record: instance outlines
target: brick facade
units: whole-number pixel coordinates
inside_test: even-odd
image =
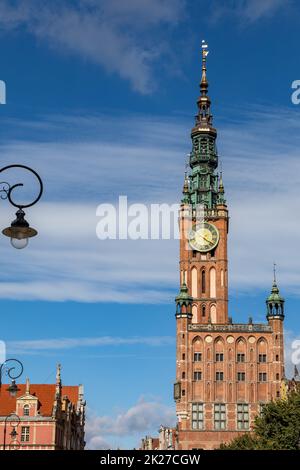
[[[16,397],[11,397],[4,383],[0,392],[0,450],[84,450],[84,444],[85,404],[82,386],[62,386],[60,375],[60,368],[58,368],[56,384],[30,384],[28,378],[26,384],[18,384],[18,391]],[[10,434],[14,427],[17,433],[16,440],[12,439]],[[10,414],[16,414],[19,418],[19,424],[15,417],[7,418]]]
[[[180,228],[180,292],[176,300],[176,380],[174,391],[178,421],[177,449],[207,449],[218,448],[221,443],[229,441],[241,433],[250,431],[255,417],[263,404],[280,396],[281,381],[284,376],[283,309],[284,300],[280,297],[275,278],[271,295],[267,303],[267,322],[262,324],[253,323],[251,318],[247,324],[233,323],[228,314],[228,271],[227,240],[229,229],[228,209],[225,201],[222,177],[216,176],[217,156],[215,143],[216,131],[212,126],[212,117],[210,111],[210,101],[207,95],[206,58],[204,54],[202,68],[201,95],[198,101],[199,113],[196,118],[196,124],[192,131],[193,147],[190,158],[190,175],[185,177],[182,203],[179,216]],[[206,231],[199,232],[199,249],[192,246],[190,232],[187,228],[189,223],[196,231],[198,222],[196,204],[202,204],[204,222],[218,232],[218,242],[214,243],[213,235]],[[205,246],[210,243],[212,248]]]

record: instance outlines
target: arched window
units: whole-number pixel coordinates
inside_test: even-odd
[[[216,296],[216,270],[215,268],[211,268],[210,273],[210,297],[215,298]]]
[[[191,291],[192,297],[196,298],[198,297],[197,286],[197,270],[194,266],[191,271],[191,275],[192,283],[191,281],[192,287]]]
[[[203,269],[201,273],[201,292],[204,293],[206,292],[206,279],[205,270]]]
[[[205,305],[202,305],[202,317],[205,317],[206,315],[206,309]]]
[[[24,405],[23,410],[23,415],[25,416],[29,416],[29,405]]]
[[[198,306],[194,305],[192,307],[192,323],[197,323],[197,307]]]
[[[217,322],[216,313],[216,305],[211,305],[210,309],[210,313],[211,321],[212,323],[216,323]]]

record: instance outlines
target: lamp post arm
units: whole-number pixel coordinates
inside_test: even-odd
[[[10,358],[12,359],[8,359],[1,364],[0,369],[0,388],[2,384],[2,375],[5,368],[7,374],[10,379],[14,380],[18,378],[22,375],[24,368],[23,369],[23,364],[18,359]],[[15,363],[9,367],[8,368],[8,363]],[[17,368],[21,368],[19,370],[19,372]]]
[[[39,185],[39,192],[37,196],[31,203],[27,204],[18,204],[13,201],[12,196],[12,192],[16,187],[24,186],[23,183],[18,183],[11,186],[5,182],[0,183],[1,184],[6,185],[6,188],[3,187],[0,191],[5,193],[5,196],[1,195],[1,199],[7,198],[12,205],[20,209],[27,208],[32,206],[38,202],[42,195],[43,191],[43,183],[40,177],[36,171],[29,167],[25,165],[18,164],[9,165],[4,167],[0,169],[0,173],[1,173],[9,169],[15,168],[19,168],[24,169],[28,171],[34,175],[38,181]]]
[[[13,427],[18,427],[20,423],[20,417],[16,413],[12,413],[6,417],[4,421],[4,433],[3,446],[3,450],[5,450],[6,446],[6,441],[7,427],[7,423],[10,418],[12,422],[16,422],[15,426]]]

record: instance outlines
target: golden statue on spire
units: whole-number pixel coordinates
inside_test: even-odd
[[[209,52],[208,47],[208,46],[205,40],[202,40],[202,55],[203,59],[207,59],[206,58]]]
[[[208,46],[205,40],[202,40],[202,76],[200,84],[200,89],[203,95],[206,95],[208,84],[206,74],[206,58],[209,52],[208,50]]]

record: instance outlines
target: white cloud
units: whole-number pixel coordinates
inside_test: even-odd
[[[106,346],[140,345],[143,345],[152,347],[156,347],[173,344],[175,338],[168,336],[131,337],[121,337],[103,336],[101,337],[64,338],[41,339],[18,341],[11,341],[7,343],[7,346],[11,352],[20,354],[21,353],[27,353],[40,351],[63,350],[67,350],[77,348],[86,348]]]
[[[2,239],[0,250],[1,259],[6,268],[1,274],[0,296],[6,298],[30,299],[153,303],[172,303],[178,284],[178,262],[179,250],[177,241],[117,240],[101,241],[96,238],[96,206],[102,202],[117,203],[119,194],[127,194],[130,202],[164,202],[175,203],[179,201],[184,169],[185,155],[190,148],[189,131],[191,120],[146,116],[81,116],[76,124],[76,117],[45,117],[39,120],[39,142],[24,141],[22,134],[36,129],[36,123],[27,123],[26,129],[16,125],[16,121],[4,122],[8,141],[1,145],[2,162],[21,161],[37,169],[45,181],[45,193],[41,202],[28,211],[27,218],[39,231],[39,236],[31,240],[28,248],[22,252],[7,248],[6,240]],[[273,260],[277,262],[279,283],[284,295],[300,295],[300,256],[295,248],[298,242],[299,224],[298,216],[300,199],[298,187],[300,137],[298,111],[296,107],[289,109],[257,107],[246,111],[236,109],[237,121],[219,121],[218,147],[222,158],[225,187],[231,217],[229,234],[230,288],[244,293],[262,288],[267,293],[271,284]],[[3,204],[2,215],[3,225],[7,225],[12,219],[11,209]],[[10,127],[19,129],[20,141],[9,141]],[[120,129],[118,143],[111,133],[117,123]],[[50,139],[54,131],[57,139],[54,144]]]
[[[176,421],[175,412],[174,408],[155,401],[147,401],[142,397],[136,404],[127,410],[119,412],[114,416],[98,416],[88,411],[86,427],[86,433],[87,449],[91,449],[124,448],[124,440],[131,436],[136,439],[136,448],[140,443],[140,439],[149,433],[153,433],[158,434],[158,429],[161,424],[168,426],[174,426]]]
[[[30,33],[62,52],[69,52],[100,65],[109,73],[116,73],[124,79],[129,80],[135,90],[141,93],[146,94],[152,91],[155,84],[155,77],[153,73],[153,67],[158,59],[162,57],[166,60],[171,51],[163,33],[165,24],[174,25],[182,18],[184,0],[128,0],[124,2],[105,0],[80,0],[72,3],[67,1],[51,3],[38,0],[22,0],[16,4],[2,0],[0,7],[0,28],[8,30],[16,30],[20,27],[24,27]]]
[[[247,20],[251,21],[255,21],[261,18],[266,16],[270,16],[274,14],[279,10],[287,6],[287,0],[244,0],[243,2],[239,1],[237,6],[238,14],[242,14]]]
[[[213,3],[212,13],[212,17],[214,20],[218,20],[226,16],[231,16],[244,23],[252,23],[267,17],[270,17],[291,5],[290,0],[228,0],[220,2],[219,0]]]

